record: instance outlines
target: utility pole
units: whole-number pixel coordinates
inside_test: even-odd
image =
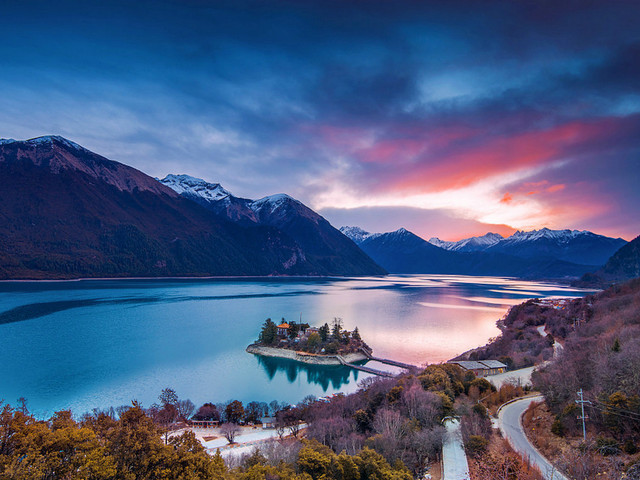
[[[586,421],[589,417],[585,415],[584,408],[584,404],[586,403],[591,404],[591,402],[589,401],[585,401],[583,397],[583,389],[581,388],[577,393],[579,396],[580,400],[575,400],[575,403],[579,403],[581,406],[581,416],[578,417],[578,419],[582,420],[583,440],[584,441],[586,441]]]

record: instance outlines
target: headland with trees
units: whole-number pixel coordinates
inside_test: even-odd
[[[363,341],[356,326],[352,332],[343,328],[342,318],[334,318],[331,324],[326,323],[319,327],[311,326],[307,323],[288,322],[283,318],[280,324],[273,322],[271,318],[267,318],[262,327],[257,341],[246,348],[247,352],[259,355],[286,358],[306,363],[332,365],[338,365],[342,364],[338,356],[349,363],[367,360],[372,353],[372,349]]]

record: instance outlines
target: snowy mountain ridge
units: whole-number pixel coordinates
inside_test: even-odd
[[[32,145],[40,145],[51,144],[55,141],[63,144],[68,147],[78,150],[87,150],[78,144],[63,137],[58,135],[47,135],[45,136],[35,137],[24,141],[20,141],[13,139],[0,139],[0,145],[8,145],[14,143],[24,143]]]
[[[173,174],[169,174],[163,180],[156,179],[179,194],[198,196],[210,201],[218,201],[227,198],[232,194],[217,183],[213,184],[198,178],[183,174],[177,175]]]

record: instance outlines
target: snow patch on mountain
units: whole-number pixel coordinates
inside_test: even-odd
[[[49,145],[55,142],[60,143],[70,148],[78,150],[87,150],[80,145],[61,136],[57,135],[47,135],[45,136],[35,137],[22,142],[20,143],[26,143],[32,145]],[[14,143],[21,142],[14,139],[0,139],[0,145],[6,145]]]
[[[436,237],[432,237],[427,241],[433,245],[444,249],[449,250],[454,246],[455,246],[457,242],[449,241],[445,241],[440,239]]]
[[[268,207],[270,214],[289,203],[301,203],[296,200],[288,195],[283,193],[280,193],[264,197],[260,199],[253,201],[249,206],[254,212],[258,213],[264,209]]]
[[[209,183],[202,179],[183,174],[180,175],[170,174],[163,179],[159,181],[181,195],[192,196],[196,196],[212,202],[228,199],[232,194],[217,183]]]
[[[518,231],[504,240],[514,243],[519,242],[534,241],[543,239],[547,239],[562,243],[567,242],[580,236],[597,236],[593,233],[585,230],[584,231],[564,229],[565,230],[553,230],[546,228],[541,228],[543,229],[528,231]]]
[[[363,242],[369,238],[376,237],[382,234],[377,233],[371,233],[357,226],[343,226],[338,230],[357,244],[359,244]]]

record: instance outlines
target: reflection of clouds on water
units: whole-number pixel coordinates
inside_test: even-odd
[[[504,308],[498,307],[485,306],[467,305],[449,304],[426,302],[417,302],[419,305],[432,308],[451,309],[476,310],[483,311],[496,312],[500,312],[504,311]]]
[[[363,376],[359,371],[343,366],[322,366],[302,363],[289,359],[285,359],[274,357],[267,357],[256,355],[257,361],[263,368],[269,380],[273,380],[278,372],[283,372],[286,376],[289,383],[297,382],[300,375],[303,371],[306,375],[307,382],[320,385],[325,393],[330,387],[335,390],[339,390],[344,385],[351,383],[351,376],[356,384],[359,376]]]

